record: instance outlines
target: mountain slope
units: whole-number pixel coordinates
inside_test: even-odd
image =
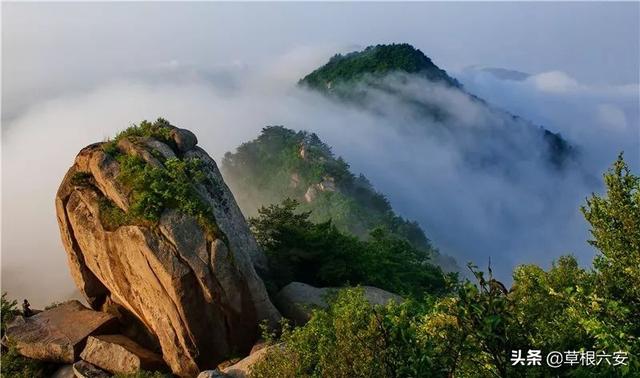
[[[380,77],[390,73],[400,71],[419,75],[429,80],[440,82],[453,87],[460,87],[460,84],[443,70],[438,67],[426,56],[419,50],[408,44],[383,45],[370,46],[361,52],[352,52],[345,55],[337,54],[332,57],[329,62],[301,79],[300,83],[319,90],[331,90],[336,84],[354,82],[360,80],[367,74],[375,75]]]
[[[409,221],[395,214],[387,199],[375,190],[365,176],[351,173],[349,166],[342,158],[334,156],[330,148],[320,140],[316,134],[301,131],[297,132],[280,126],[265,127],[257,139],[241,144],[234,153],[228,152],[222,162],[223,174],[245,215],[255,215],[258,207],[280,202],[286,198],[292,198],[300,201],[302,211],[312,211],[311,221],[321,222],[331,219],[338,229],[366,238],[369,232],[376,227],[384,227],[393,234],[406,239],[415,247],[432,253],[435,262],[446,270],[458,270],[454,260],[439,254],[416,222]]]
[[[377,115],[392,119],[399,129],[412,130],[421,129],[441,138],[454,138],[465,143],[476,145],[476,141],[492,142],[491,148],[475,149],[471,147],[462,149],[466,160],[481,167],[501,167],[505,161],[531,159],[532,155],[528,147],[532,145],[537,147],[533,154],[540,154],[539,158],[560,169],[574,154],[573,148],[560,135],[507,112],[493,107],[481,99],[465,91],[460,83],[436,65],[419,50],[408,44],[371,45],[362,51],[333,56],[326,64],[307,75],[299,81],[299,85],[349,105],[355,105]]]

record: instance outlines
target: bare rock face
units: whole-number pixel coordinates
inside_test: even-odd
[[[267,354],[275,348],[282,348],[285,344],[276,344],[261,349],[239,361],[233,365],[222,369],[222,373],[226,376],[232,378],[247,378],[251,377],[251,370],[253,366],[258,362],[262,360]]]
[[[9,342],[14,342],[20,354],[30,358],[61,363],[72,363],[76,361],[85,344],[87,337],[91,335],[107,332],[112,333],[117,330],[117,322],[115,318],[108,314],[88,309],[77,301],[70,301],[27,318],[19,316],[7,326],[6,335]]]
[[[198,139],[189,131],[176,128],[165,123],[172,140],[149,136],[131,136],[118,140],[115,151],[103,143],[92,144],[81,150],[60,186],[56,198],[56,210],[62,238],[74,280],[93,308],[101,309],[104,304],[116,305],[136,318],[158,342],[165,361],[174,373],[181,376],[194,376],[201,370],[213,367],[233,353],[248,352],[259,333],[259,324],[263,319],[275,324],[280,316],[268,297],[263,283],[255,270],[266,270],[266,259],[249,230],[246,222],[212,158],[196,145]],[[131,156],[144,160],[147,169],[168,169],[167,159],[198,160],[201,178],[193,186],[199,204],[207,209],[212,225],[208,229],[197,217],[168,206],[162,209],[159,219],[152,221],[128,220],[114,227],[105,223],[106,203],[123,214],[129,214],[131,206],[135,205],[135,192],[121,180],[122,158]]]
[[[327,308],[326,296],[333,290],[337,290],[337,288],[317,288],[307,284],[299,282],[292,282],[281,289],[274,301],[283,315],[298,325],[302,325],[308,322],[314,308]],[[402,297],[396,294],[371,286],[361,286],[365,298],[373,305],[386,305],[389,301],[402,302]]]
[[[140,370],[145,370],[154,371],[166,369],[164,362],[160,356],[144,348],[125,336],[121,335],[103,335],[99,336],[89,336],[86,346],[80,355],[82,359],[106,371],[113,373],[133,373]]]

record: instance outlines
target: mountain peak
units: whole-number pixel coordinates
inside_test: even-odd
[[[420,50],[407,43],[394,44],[370,46],[361,51],[352,52],[344,55],[336,54],[324,65],[303,78],[300,83],[316,89],[329,89],[335,84],[341,82],[353,82],[367,75],[382,76],[394,72],[402,72],[421,75],[430,80],[441,82],[454,87],[460,87],[459,83],[436,65]]]

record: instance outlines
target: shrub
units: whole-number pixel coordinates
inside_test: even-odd
[[[7,325],[14,317],[20,313],[18,309],[16,308],[17,304],[17,300],[8,300],[6,291],[1,296],[1,300],[0,313],[1,319],[0,328],[3,337]]]
[[[58,367],[54,364],[31,359],[21,356],[13,345],[10,345],[5,351],[4,348],[1,358],[1,368],[0,377],[5,378],[46,378],[51,377]]]
[[[88,172],[75,172],[71,179],[71,183],[74,185],[81,186],[86,186],[90,184],[91,183],[92,175]]]
[[[156,139],[172,146],[175,145],[171,136],[172,125],[166,120],[162,118],[158,118],[154,123],[144,120],[137,125],[133,125],[126,129],[120,132],[111,140],[106,141],[102,146],[103,150],[106,153],[113,156],[117,156],[119,153],[117,146],[118,141],[124,138],[135,137],[150,137]]]
[[[386,306],[372,306],[366,300],[360,288],[342,290],[329,300],[330,306],[327,310],[315,310],[311,319],[306,326],[293,329],[284,324],[281,337],[271,341],[283,343],[280,348],[274,348],[259,362],[252,368],[252,376],[257,377],[383,377],[406,376],[430,376],[433,371],[426,345],[420,343],[417,337],[416,314],[421,313],[416,303],[408,302],[400,304],[392,303]],[[273,337],[267,333],[266,338]]]
[[[107,201],[103,205],[105,213],[103,218],[107,225],[114,227],[129,223],[142,223],[147,222],[156,223],[165,209],[174,208],[186,214],[194,216],[207,231],[213,234],[217,233],[216,223],[210,208],[196,191],[195,185],[203,182],[207,179],[201,168],[201,161],[194,158],[190,159],[168,158],[162,167],[153,166],[147,163],[140,157],[128,155],[121,155],[117,158],[120,165],[120,172],[117,179],[130,189],[130,207],[128,213],[124,213]],[[212,191],[217,192],[215,184],[209,180],[207,183]]]
[[[99,199],[100,219],[101,223],[106,230],[112,231],[118,228],[118,227],[132,223],[132,220],[128,214],[118,207],[110,200],[105,197]]]

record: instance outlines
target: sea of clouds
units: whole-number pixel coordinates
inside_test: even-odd
[[[333,101],[296,86],[297,80],[327,60],[331,53],[325,48],[308,47],[284,53],[259,66],[240,61],[226,66],[192,65],[175,61],[152,63],[143,69],[110,76],[87,87],[73,86],[32,101],[15,101],[16,106],[3,110],[2,161],[2,285],[14,297],[26,297],[37,306],[76,295],[58,233],[54,205],[55,191],[78,151],[87,144],[106,139],[132,123],[161,116],[196,133],[200,144],[218,161],[241,143],[255,138],[264,126],[277,125],[312,131],[349,162],[354,173],[364,173],[378,190],[387,195],[394,208],[404,217],[417,220],[441,252],[456,257],[462,267],[469,260],[485,268],[490,259],[497,277],[507,282],[514,265],[532,262],[547,266],[560,255],[573,252],[586,267],[595,251],[587,245],[588,227],[578,210],[590,193],[603,191],[600,176],[622,150],[636,172],[640,168],[638,84],[611,86],[587,86],[561,72],[540,73],[519,81],[502,79],[481,70],[465,70],[454,74],[470,92],[488,101],[491,108],[501,108],[561,134],[578,150],[577,161],[562,172],[551,168],[540,157],[543,146],[529,128],[505,138],[469,138],[474,128],[497,130],[513,126],[503,115],[455,91],[414,77],[408,85],[389,82],[405,95],[434,100],[455,117],[439,124],[416,117],[411,110],[386,95],[372,92],[378,112]],[[469,159],[469,152],[493,152],[504,160],[498,169],[481,169]]]

